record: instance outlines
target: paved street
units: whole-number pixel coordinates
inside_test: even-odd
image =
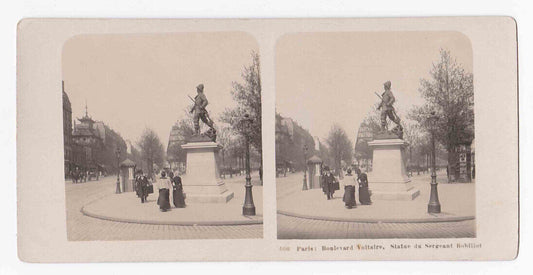
[[[342,222],[306,219],[282,215],[278,215],[278,239],[360,239],[399,238],[471,238],[475,237],[475,220],[456,222],[422,223],[368,223]]]
[[[470,238],[475,237],[476,228],[476,224],[475,220],[460,221],[454,222],[429,222],[407,223],[379,223],[336,221],[330,221],[289,216],[278,214],[278,238],[283,239],[337,239],[360,238]],[[291,194],[301,192],[302,184],[302,173],[290,174],[286,177],[277,178],[277,193],[278,201],[290,199]],[[438,182],[445,182],[444,178],[440,174]],[[429,178],[428,174],[416,176],[417,177]]]
[[[117,222],[103,220],[84,216],[80,211],[81,207],[90,202],[104,197],[115,192],[115,177],[109,176],[97,182],[89,182],[77,184],[72,184],[69,180],[66,184],[67,229],[68,241],[74,241],[109,240],[146,240],[169,239],[223,239],[236,238],[240,239],[253,238],[262,238],[263,232],[263,228],[262,224],[254,225],[220,226],[187,226],[165,225],[155,225]],[[242,176],[230,180],[245,180]]]

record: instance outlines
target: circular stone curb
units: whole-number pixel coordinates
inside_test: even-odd
[[[161,225],[166,225],[189,226],[225,226],[246,225],[250,225],[263,224],[262,216],[256,216],[261,218],[260,220],[256,220],[232,221],[169,221],[145,220],[124,218],[116,217],[112,217],[94,213],[89,211],[85,209],[84,205],[79,211],[86,216],[99,219],[117,222],[130,223],[144,224]]]
[[[423,218],[402,219],[386,218],[381,219],[377,218],[376,219],[362,218],[352,218],[332,217],[316,216],[303,214],[299,214],[288,211],[278,210],[277,213],[282,215],[300,218],[309,219],[329,221],[344,222],[372,223],[427,223],[450,222],[457,222],[462,221],[471,220],[475,219],[475,216],[465,216],[445,217]]]

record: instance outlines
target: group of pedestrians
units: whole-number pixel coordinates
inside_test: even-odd
[[[148,195],[156,190],[158,191],[157,205],[159,205],[160,211],[164,212],[168,211],[172,208],[171,203],[177,208],[182,208],[186,207],[185,199],[185,195],[183,191],[183,187],[181,178],[177,172],[175,176],[172,172],[168,172],[162,171],[159,178],[151,185],[147,176],[142,173],[142,170],[138,170],[136,178],[136,188],[137,196],[141,199],[141,203],[147,202]]]
[[[372,204],[370,197],[370,192],[368,188],[368,178],[366,173],[362,172],[359,168],[355,168],[355,172],[356,176],[353,175],[351,168],[348,168],[342,181],[344,188],[343,202],[345,202],[345,207],[349,209],[357,207],[355,193],[356,189],[355,185],[359,187],[358,192],[359,200],[362,205],[368,205]],[[323,169],[324,172],[322,176],[322,188],[328,200],[333,199],[335,191],[340,189],[339,182],[335,176],[334,176],[327,165]]]
[[[167,175],[166,171],[162,171],[159,180],[155,183],[157,183],[157,189],[159,193],[157,204],[159,205],[160,211],[165,212],[171,209],[171,203],[177,208],[182,208],[186,207],[185,200],[185,195],[183,192],[183,188],[181,178],[178,174],[175,175],[171,172]]]
[[[84,170],[82,170],[76,167],[77,168],[69,172],[73,183],[79,183],[86,182],[88,177],[88,171]]]

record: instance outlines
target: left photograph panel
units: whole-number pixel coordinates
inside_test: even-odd
[[[83,35],[71,37],[63,46],[62,59],[62,80],[64,157],[67,237],[69,241],[114,240],[196,239],[243,239],[263,237],[263,216],[260,55],[257,41],[249,34],[242,32],[201,32],[195,33]]]

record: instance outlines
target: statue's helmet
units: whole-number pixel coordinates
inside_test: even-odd
[[[196,88],[197,88],[197,91],[199,91],[203,92],[204,88],[204,85],[203,84],[199,84]]]
[[[390,81],[386,81],[384,84],[384,87],[388,89],[392,88],[391,87],[391,82]]]

